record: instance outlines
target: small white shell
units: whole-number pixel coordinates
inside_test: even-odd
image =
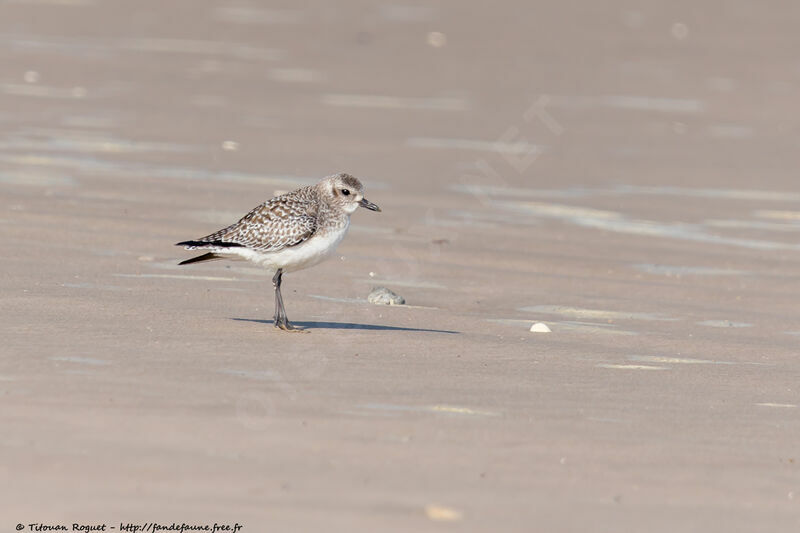
[[[551,330],[546,324],[540,322],[536,323],[535,323],[531,326],[530,331],[536,333],[547,333],[551,332]]]

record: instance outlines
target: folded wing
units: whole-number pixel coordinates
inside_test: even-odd
[[[312,203],[285,197],[277,197],[255,208],[235,224],[197,240],[176,243],[190,249],[206,249],[224,253],[227,248],[244,247],[261,252],[275,252],[288,247],[299,245],[313,236],[317,229],[315,214],[312,210]]]

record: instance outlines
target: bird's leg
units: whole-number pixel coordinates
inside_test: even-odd
[[[282,269],[278,269],[273,279],[273,283],[275,288],[275,301],[276,305],[275,318],[275,327],[287,331],[305,331],[301,328],[298,328],[290,324],[287,317],[281,293]]]
[[[283,318],[283,314],[284,312],[282,304],[282,300],[280,292],[280,286],[282,274],[282,269],[278,269],[272,279],[274,290],[275,288],[275,304],[274,323],[275,327],[279,327],[279,324]]]

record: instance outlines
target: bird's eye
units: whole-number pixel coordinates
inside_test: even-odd
[[[347,189],[342,189],[341,191],[343,195],[347,196],[350,195],[350,191]]]

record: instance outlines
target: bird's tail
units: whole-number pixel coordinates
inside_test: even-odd
[[[223,259],[224,257],[214,252],[221,249],[242,247],[243,245],[236,243],[226,242],[217,240],[213,241],[199,240],[190,240],[176,243],[177,246],[184,246],[187,250],[204,249],[212,249],[214,251],[180,262],[179,265],[182,265],[219,259]]]

